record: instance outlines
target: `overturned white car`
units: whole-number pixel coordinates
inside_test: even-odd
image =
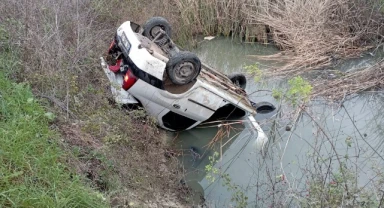
[[[142,27],[132,22],[128,21],[122,24],[118,29],[115,37],[109,49],[107,61],[101,58],[102,66],[111,83],[113,96],[119,104],[138,104],[143,106],[149,115],[156,118],[160,127],[172,131],[177,131],[190,129],[204,122],[213,120],[243,117],[247,115],[253,125],[259,132],[259,136],[264,134],[253,117],[257,112],[244,91],[246,78],[242,76],[232,76],[232,80],[225,75],[200,62],[199,58],[191,52],[180,50],[171,40],[171,28],[166,19],[159,17],[153,17]]]

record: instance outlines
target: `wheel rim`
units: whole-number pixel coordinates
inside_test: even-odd
[[[185,62],[181,63],[176,66],[175,75],[176,80],[181,83],[185,83],[191,81],[194,77],[196,73],[195,66],[190,62]]]
[[[156,26],[155,26],[151,29],[150,33],[153,38],[155,38],[158,33],[160,30],[164,30],[162,26],[158,25]]]

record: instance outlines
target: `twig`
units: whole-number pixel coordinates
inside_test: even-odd
[[[339,164],[340,171],[343,176],[344,179],[346,179],[346,178],[345,174],[343,170],[344,168],[338,154],[337,153],[335,145],[334,145],[329,137],[325,132],[324,130],[317,122],[306,110],[302,108],[302,109],[311,119],[318,127],[323,134],[327,139],[329,143],[330,144],[332,149],[336,154],[336,158]],[[345,180],[344,181],[344,185],[347,192],[349,195],[348,186]]]
[[[280,159],[280,167],[282,171],[284,176],[286,176],[286,173],[285,173],[283,165],[283,160],[288,144],[289,143],[294,131],[292,130],[294,129],[292,129],[290,134],[285,145],[282,155]],[[299,116],[300,115],[302,110],[300,109],[302,108],[298,108],[298,109],[294,118],[293,126],[297,123]],[[286,177],[287,183],[288,181],[289,186],[291,186],[289,181],[287,177]],[[304,105],[303,103],[302,105]]]
[[[382,205],[384,205],[384,192],[383,190],[382,196],[380,200],[380,204],[379,204],[378,208],[382,208]]]
[[[359,134],[362,139],[374,152],[375,153],[384,161],[384,157],[379,154],[366,140],[357,127],[355,123],[350,115],[344,105],[341,106],[344,108],[344,109],[346,113],[350,119],[353,125]]]
[[[56,98],[52,96],[43,95],[41,94],[37,94],[39,95],[35,95],[42,98],[45,98],[53,103],[59,107],[68,114],[72,117],[76,118],[76,117],[73,112],[66,107],[65,104],[60,101]]]

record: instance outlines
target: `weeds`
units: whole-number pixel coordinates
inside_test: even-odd
[[[289,89],[287,92],[287,96],[288,98],[295,107],[300,101],[304,102],[308,101],[312,91],[312,87],[309,83],[309,82],[303,79],[302,77],[298,76],[293,78],[288,81]]]
[[[308,101],[312,93],[312,87],[309,82],[305,80],[300,76],[296,76],[288,81],[288,89],[285,90],[281,89],[274,89],[272,92],[272,96],[276,99],[285,101],[290,104],[294,107],[296,107]]]
[[[3,52],[0,57],[14,58],[0,61],[0,87],[1,91],[0,98],[0,135],[1,140],[0,149],[1,172],[0,183],[0,207],[107,207],[107,203],[103,195],[84,186],[79,176],[69,171],[65,159],[65,155],[59,147],[57,143],[57,135],[49,129],[49,123],[51,119],[33,96],[27,84],[15,84],[7,80],[3,72],[11,70],[7,61],[12,62],[17,58]]]
[[[251,74],[255,81],[255,82],[259,82],[261,81],[263,77],[263,73],[261,69],[259,68],[258,63],[254,63],[256,64],[246,66],[245,68],[248,74]]]
[[[171,5],[148,1],[106,1],[102,0],[90,1],[49,1],[45,0],[36,2],[6,0],[0,4],[0,16],[1,26],[0,48],[6,44],[11,54],[16,49],[21,51],[18,57],[20,61],[8,62],[7,70],[15,80],[28,83],[36,96],[41,98],[47,111],[53,114],[46,114],[45,120],[53,119],[54,123],[51,127],[60,132],[60,146],[69,154],[68,163],[77,173],[83,175],[93,187],[103,193],[110,202],[110,206],[123,206],[133,201],[139,206],[146,206],[150,203],[167,205],[166,198],[178,204],[184,197],[179,190],[189,191],[178,183],[181,173],[178,169],[177,161],[164,155],[165,142],[163,134],[156,127],[151,118],[143,117],[144,111],[129,112],[109,101],[109,83],[100,66],[99,57],[104,55],[119,24],[128,20],[143,23],[163,8],[162,12],[169,12]],[[165,166],[162,171],[157,170],[159,166]],[[1,59],[9,59],[4,56],[0,56]]]
[[[213,183],[216,181],[216,177],[223,180],[222,182],[222,186],[226,188],[228,191],[232,192],[232,196],[231,201],[236,203],[235,207],[240,208],[244,208],[248,206],[248,197],[247,197],[245,192],[241,189],[241,187],[234,183],[229,175],[229,174],[224,173],[219,169],[215,167],[214,168],[215,164],[219,162],[219,154],[218,152],[214,152],[213,156],[209,156],[209,164],[205,166],[206,175],[206,179],[211,183]]]
[[[213,152],[215,153],[211,156],[209,156],[209,164],[205,166],[205,170],[207,174],[206,175],[207,180],[211,183],[215,182],[216,179],[215,176],[216,175],[219,173],[219,170],[213,166],[218,162],[218,158],[219,154],[218,152]]]

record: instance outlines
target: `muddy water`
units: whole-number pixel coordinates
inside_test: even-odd
[[[358,173],[357,183],[365,188],[374,187],[375,181],[378,177],[376,168],[383,168],[384,144],[384,115],[383,94],[373,92],[360,95],[350,99],[341,106],[336,104],[330,105],[320,100],[311,102],[310,107],[298,117],[296,125],[292,123],[295,117],[291,107],[285,105],[280,106],[278,101],[274,100],[269,91],[258,91],[262,89],[271,90],[275,88],[283,88],[287,85],[285,80],[266,80],[256,83],[252,78],[248,78],[247,91],[254,102],[267,101],[277,106],[281,110],[266,114],[258,114],[256,118],[269,137],[269,144],[261,151],[255,147],[255,139],[258,135],[246,124],[234,124],[225,129],[214,126],[197,128],[170,136],[177,147],[183,150],[183,155],[179,158],[187,172],[185,180],[190,186],[204,195],[207,204],[213,207],[230,207],[239,203],[230,199],[243,194],[249,199],[245,200],[249,207],[272,207],[282,204],[293,207],[298,206],[298,198],[307,196],[306,184],[313,173],[321,167],[332,171],[337,172],[341,162]],[[276,53],[277,49],[272,46],[254,45],[237,43],[225,38],[216,39],[202,43],[195,51],[203,61],[227,74],[234,72],[244,72],[244,66],[259,62],[259,67],[263,70],[280,63],[268,62],[247,58],[247,55],[268,55]],[[345,71],[352,70],[372,64],[376,58],[368,56],[338,65],[338,69]],[[210,179],[205,169],[210,164],[222,174],[228,174],[230,180],[225,180],[215,175],[215,180]],[[212,142],[218,132],[225,132],[223,140]],[[217,161],[211,162],[209,158],[217,151],[218,155]],[[287,131],[287,126],[292,127],[291,131]]]

